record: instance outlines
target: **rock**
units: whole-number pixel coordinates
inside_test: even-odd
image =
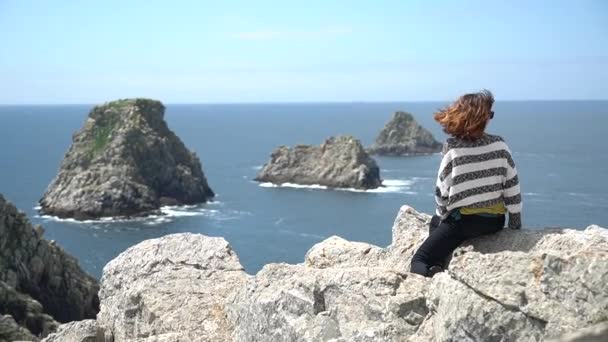
[[[0,313],[11,315],[17,323],[26,328],[36,336],[43,336],[55,330],[58,322],[66,322],[88,318],[94,318],[99,310],[99,300],[97,294],[99,287],[97,281],[82,270],[75,259],[55,244],[42,238],[43,229],[33,227],[25,215],[17,210],[13,204],[7,201],[0,194]]]
[[[397,156],[428,154],[440,152],[442,148],[442,144],[435,140],[430,132],[418,124],[410,113],[398,111],[394,115],[381,131],[369,151],[370,154]]]
[[[275,184],[292,183],[306,185],[319,185],[336,188],[372,189],[382,186],[379,169],[375,161],[366,153],[359,140],[349,136],[330,137],[318,147],[307,145],[298,145],[291,149],[283,145],[272,152],[270,160],[261,170],[255,179],[259,182],[269,182]]]
[[[384,274],[382,283],[394,285],[387,274],[400,274],[408,282],[418,277],[408,273],[411,257],[428,233],[429,215],[419,213],[410,207],[403,205],[393,226],[393,243],[385,249],[361,242],[350,242],[334,236],[312,247],[302,265],[268,265],[248,282],[247,288],[240,291],[229,307],[229,317],[234,321],[234,341],[290,340],[315,341],[315,336],[322,336],[319,340],[344,341],[372,340],[387,341],[540,341],[608,320],[608,291],[605,285],[608,275],[608,230],[591,225],[587,230],[551,229],[541,231],[507,230],[492,236],[474,239],[456,250],[448,271],[409,287],[409,293],[425,297],[424,309],[418,308],[416,312],[428,312],[425,318],[417,317],[415,325],[406,326],[396,321],[369,321],[368,313],[377,307],[364,290],[371,284],[370,275]],[[348,297],[330,310],[314,309],[327,301],[324,294],[332,291]],[[365,334],[356,334],[341,325],[355,322]],[[341,321],[339,312],[357,313]],[[363,288],[349,289],[350,283],[366,284]],[[382,312],[386,318],[391,312],[386,306]],[[379,326],[392,327],[383,331]],[[363,293],[361,298],[352,293]]]
[[[590,326],[562,336],[556,339],[552,339],[547,342],[604,342],[608,341],[608,321]]]
[[[528,254],[521,252],[502,252],[494,254],[485,254],[470,252],[453,259],[450,268],[452,278],[464,285],[474,289],[478,294],[524,314],[529,318],[543,323],[544,336],[552,337],[604,321],[608,319],[608,289],[605,285],[608,281],[608,250],[595,250],[591,249],[574,255],[564,257],[550,254],[551,252],[539,254]]]
[[[384,255],[384,249],[370,244],[359,242],[351,242],[337,236],[333,236],[313,246],[307,253],[305,257],[305,266],[313,268],[329,268],[338,266],[343,268],[348,267],[379,267]]]
[[[61,325],[56,332],[43,339],[42,342],[105,342],[103,333],[97,326],[97,321],[90,319],[89,320],[77,321]]]
[[[225,240],[186,233],[145,241],[127,250],[104,268],[101,296],[101,311],[95,324],[87,323],[90,328],[64,328],[76,333],[96,330],[97,341],[333,341],[400,341],[421,342],[474,341],[540,341],[555,338],[559,341],[601,341],[606,336],[608,317],[608,230],[593,225],[582,231],[567,229],[549,229],[541,231],[505,230],[495,235],[471,240],[456,250],[447,270],[429,279],[408,272],[412,255],[427,236],[430,216],[403,205],[394,223],[392,244],[384,248],[361,242],[352,242],[333,236],[310,248],[302,264],[268,264],[254,276],[246,275],[235,254]]]
[[[46,214],[77,219],[92,219],[104,217],[144,215],[153,212],[163,205],[189,204],[202,203],[213,197],[214,193],[208,185],[198,157],[187,149],[182,142],[168,127],[163,117],[165,108],[160,102],[146,99],[129,99],[110,102],[92,109],[82,129],[73,135],[73,142],[62,162],[58,174],[51,183],[40,201],[41,211]]]
[[[407,336],[414,333],[423,321],[428,312],[425,302],[425,291],[428,280],[416,275],[400,274],[386,269],[374,267],[352,267],[340,269],[316,269],[298,265],[272,264],[266,266],[239,291],[229,305],[229,317],[234,323],[235,329],[233,335],[234,341],[384,341],[397,340],[397,336]]]
[[[433,341],[540,341],[545,331],[546,322],[526,315],[515,307],[509,307],[498,301],[479,295],[474,288],[469,287],[451,277],[446,272],[433,278],[429,292],[428,300],[429,308],[432,313],[433,327]]]
[[[34,336],[45,336],[56,330],[59,325],[51,316],[43,312],[43,307],[39,302],[27,295],[19,292],[0,280],[0,313],[8,313],[9,318],[5,318],[4,325],[0,325],[0,337],[11,335],[10,331],[19,332],[20,335],[24,330],[28,334]],[[14,324],[20,327],[18,329],[8,328]]]
[[[38,341],[39,339],[26,329],[18,324],[11,315],[0,315],[0,342],[25,341]]]
[[[224,300],[230,293],[243,286],[248,277],[233,250],[223,238],[214,238],[188,233],[163,236],[157,239],[147,240],[128,249],[104,267],[100,294],[101,302],[101,310],[97,318],[98,325],[112,335],[115,341],[124,341],[134,339],[177,341],[228,341],[233,328],[231,323],[226,319]]]

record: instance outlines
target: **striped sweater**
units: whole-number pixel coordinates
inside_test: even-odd
[[[486,134],[473,142],[455,138],[449,138],[444,146],[443,157],[439,169],[435,192],[435,197],[437,204],[437,214],[446,219],[453,209],[465,207],[479,208],[491,206],[504,202],[509,214],[509,227],[515,229],[521,228],[521,216],[522,204],[518,177],[515,165],[508,146],[500,136]]]

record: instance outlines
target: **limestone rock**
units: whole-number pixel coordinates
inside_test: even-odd
[[[46,337],[42,342],[106,342],[104,338],[103,333],[97,326],[97,321],[90,319],[86,320],[73,322],[61,325],[56,332]]]
[[[313,268],[327,268],[339,266],[343,268],[348,267],[379,267],[380,263],[383,258],[384,250],[381,248],[370,244],[359,242],[352,242],[336,236],[333,236],[313,246],[307,253],[305,257],[305,266]]]
[[[64,251],[52,241],[50,242],[42,238],[43,228],[33,227],[25,215],[0,195],[0,313],[9,314],[20,324],[28,329],[35,335],[44,336],[56,328],[56,321],[65,322],[95,317],[99,309],[99,300],[97,294],[99,287],[97,281],[82,270],[75,259]]]
[[[232,330],[232,325],[226,318],[224,303],[225,298],[236,289],[243,286],[248,277],[244,271],[235,253],[223,238],[214,238],[188,233],[163,236],[157,239],[147,240],[128,249],[104,267],[100,290],[101,308],[97,320],[100,327],[111,334],[115,341],[140,340],[193,341],[228,341]]]
[[[506,229],[497,234],[472,240],[456,250],[447,272],[434,277],[426,295],[426,302],[429,313],[415,331],[407,336],[407,341],[540,341],[592,325],[608,321],[608,288],[604,285],[608,280],[608,230],[595,226],[591,226],[583,231],[568,229],[549,229],[538,231]],[[306,256],[303,266],[318,269],[333,274],[353,269],[359,266],[407,274],[412,255],[427,236],[430,216],[416,212],[412,207],[402,206],[393,226],[393,243],[384,249],[364,243],[346,241],[338,237],[331,237],[312,247]],[[286,279],[294,276],[284,275],[265,282],[278,294],[281,290],[273,287],[278,284],[285,290],[291,287]],[[389,341],[398,337],[387,336],[379,339]],[[239,316],[243,320],[240,324],[246,327],[249,321]],[[297,275],[306,274],[306,270],[298,270]],[[266,301],[260,299],[258,305],[263,306]],[[302,334],[296,340],[307,340]],[[290,340],[281,338],[275,340]]]
[[[398,111],[394,115],[381,131],[369,151],[372,154],[397,156],[426,154],[441,152],[442,144],[436,141],[430,132],[418,124],[410,113]]]
[[[566,334],[556,339],[552,339],[547,342],[603,342],[608,341],[608,321],[591,326],[589,327],[583,328],[571,333]]]
[[[128,99],[110,102],[92,109],[82,129],[73,135],[73,142],[61,164],[59,172],[47,189],[40,202],[42,212],[51,215],[81,219],[93,219],[102,217],[143,215],[155,211],[162,205],[192,204],[205,202],[215,195],[208,185],[197,156],[186,148],[182,142],[168,127],[163,117],[165,108],[160,102],[146,99]]]
[[[546,322],[526,315],[515,307],[509,307],[498,301],[479,295],[475,290],[454,279],[444,272],[434,277],[430,287],[428,299],[433,322],[433,340],[437,342],[444,341],[540,341],[544,333]]]
[[[380,171],[375,161],[366,153],[359,140],[349,136],[330,137],[318,147],[307,145],[298,145],[291,149],[283,145],[271,153],[270,162],[267,162],[254,180],[261,182],[270,182],[274,184],[292,183],[306,185],[319,185],[335,188],[373,189],[382,186]]]
[[[230,319],[234,322],[235,329],[233,335],[234,341],[398,341],[400,336],[407,336],[414,333],[423,321],[428,312],[425,302],[425,291],[428,280],[416,275],[400,274],[386,269],[374,267],[353,267],[341,269],[315,269],[299,265],[271,264],[266,266],[239,291],[228,306]]]
[[[269,264],[254,276],[245,275],[236,256],[224,239],[186,233],[145,241],[129,249],[107,265],[102,279],[101,310],[96,323],[98,342],[138,341],[142,342],[163,341],[397,341],[422,342],[473,341],[540,341],[556,338],[560,341],[604,341],[608,319],[608,230],[593,225],[582,231],[567,229],[550,229],[541,231],[505,230],[495,235],[471,240],[456,250],[447,271],[428,279],[408,272],[412,255],[427,235],[430,216],[403,205],[394,223],[392,244],[383,248],[360,242],[352,242],[333,236],[311,248],[302,264]]]

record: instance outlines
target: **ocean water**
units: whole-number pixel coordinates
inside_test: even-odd
[[[251,181],[278,145],[319,144],[329,135],[352,134],[368,146],[396,110],[408,110],[439,139],[446,139],[440,128],[432,119],[432,112],[446,104],[438,102],[399,103],[244,104],[167,105],[166,118],[170,127],[201,159],[204,171],[212,188],[218,195],[213,203],[196,206],[164,209],[167,215],[130,221],[78,222],[39,216],[36,210],[37,202],[56,173],[60,163],[71,142],[72,134],[82,126],[92,105],[38,106],[0,106],[0,192],[29,216],[32,222],[41,224],[46,228],[45,238],[55,240],[76,258],[88,272],[99,278],[105,264],[127,248],[143,240],[180,232],[192,232],[226,238],[236,251],[248,273],[256,273],[265,263],[276,262],[302,263],[306,251],[313,245],[333,235],[383,246],[390,244],[392,223],[401,205],[406,204],[428,213],[434,211],[433,190],[440,155],[399,158],[376,157],[387,188],[368,192],[324,189],[320,187],[303,187],[295,185],[280,187]],[[531,102],[498,102],[495,106],[495,116],[488,128],[488,132],[502,135],[511,147],[520,175],[524,205],[524,224],[526,228],[559,227],[582,229],[593,223],[608,228],[608,145],[605,138],[608,127],[608,101],[535,101]]]

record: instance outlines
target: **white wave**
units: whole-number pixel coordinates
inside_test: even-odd
[[[205,206],[224,206],[225,204],[224,202],[213,200],[215,201],[212,201],[205,203]]]
[[[48,215],[36,215],[33,217],[40,218],[46,220],[54,221],[58,222],[75,223],[86,223],[87,221],[79,221],[75,219],[71,218],[61,218],[56,216]],[[88,221],[90,222],[96,222],[94,221]]]
[[[362,190],[364,189],[346,188],[330,188],[326,186],[317,184],[310,185],[306,185],[290,183],[275,184],[270,182],[260,183],[259,186],[269,188],[291,188],[300,189],[323,190],[329,190],[344,191],[362,193],[399,193],[418,194],[413,192],[407,192],[410,188],[410,186],[416,182],[413,180],[405,180],[393,179],[391,180],[383,180],[383,187],[372,189]]]
[[[412,180],[402,180],[396,179],[392,180],[388,179],[386,179],[382,182],[384,186],[389,187],[407,187],[411,186],[415,182],[412,178]]]
[[[41,210],[43,208],[39,205],[35,206],[32,208],[37,211]]]
[[[265,166],[263,165],[259,165],[251,167],[251,169],[256,170],[260,170]]]
[[[411,177],[411,180],[415,182],[419,181],[420,180],[430,180],[434,178],[430,177]]]
[[[118,223],[141,222],[147,225],[155,225],[172,221],[176,218],[183,217],[201,216],[214,217],[218,215],[220,211],[217,209],[210,209],[205,207],[210,204],[215,204],[221,207],[224,203],[216,201],[217,202],[211,202],[202,205],[165,206],[160,208],[160,214],[154,214],[145,216],[133,217],[104,217],[93,220],[77,220],[73,218],[62,218],[50,215],[37,215],[34,216],[46,220],[50,220],[58,222],[81,224],[91,224],[108,223],[106,224]]]
[[[324,240],[326,238],[323,236],[315,234],[303,233],[298,233],[296,234],[302,237],[316,239],[320,240]]]
[[[523,193],[523,195],[528,196],[538,196],[542,195],[540,193],[530,192],[527,192]]]
[[[317,184],[309,185],[305,185],[292,183],[288,183],[276,184],[268,182],[263,182],[265,183],[260,183],[259,186],[263,187],[272,188],[276,188],[278,187],[283,188],[287,188],[308,189],[321,189],[325,190],[329,188],[326,186],[321,185]]]
[[[567,194],[571,196],[578,197],[587,197],[591,196],[590,194],[586,193],[569,192]]]
[[[161,208],[161,211],[166,215],[170,217],[182,217],[197,216],[202,215],[202,213],[194,211],[182,210],[178,210],[166,208]]]
[[[305,238],[313,239],[318,240],[323,240],[327,238],[325,236],[309,233],[299,232],[289,231],[291,230],[280,229],[279,232],[286,234],[299,236]]]
[[[154,218],[150,218],[143,223],[150,226],[158,225],[172,221],[171,218],[162,216],[158,216]]]

